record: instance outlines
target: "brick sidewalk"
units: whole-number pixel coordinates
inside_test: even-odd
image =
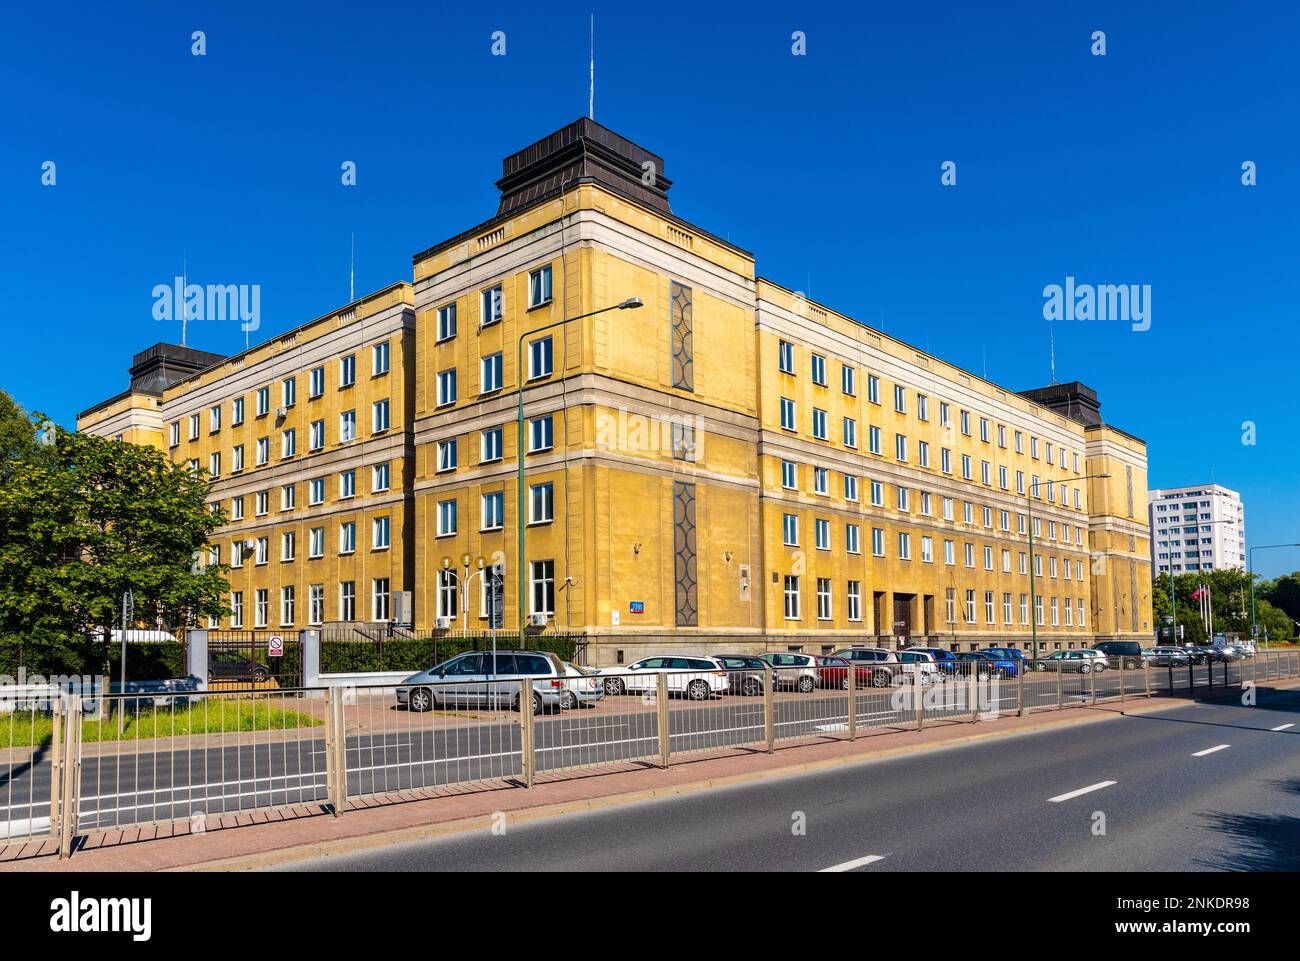
[[[470,830],[491,828],[495,814],[504,813],[510,823],[610,806],[776,776],[789,775],[1011,735],[1102,720],[1119,715],[1155,712],[1186,704],[1187,698],[1142,699],[978,722],[929,722],[924,730],[870,729],[853,742],[830,736],[780,745],[773,754],[744,749],[678,758],[666,770],[640,763],[624,763],[543,779],[530,790],[506,782],[482,784],[471,792],[436,796],[412,792],[408,799],[350,801],[338,819],[314,806],[211,818],[205,834],[191,834],[185,821],[89,835],[69,861],[58,861],[53,841],[41,840],[0,849],[0,871],[131,871],[253,868]]]

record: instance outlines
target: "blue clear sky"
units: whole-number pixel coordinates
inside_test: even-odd
[[[1107,419],[1149,441],[1152,487],[1214,480],[1243,492],[1250,542],[1300,541],[1296,405],[1300,58],[1293,53],[1300,20],[1296,4],[1034,3],[870,4],[847,10],[759,2],[714,13],[701,4],[597,5],[597,119],[664,156],[677,214],[756,253],[760,273],[1016,390],[1043,385],[1050,375],[1041,288],[1073,275],[1082,282],[1151,284],[1151,330],[1094,321],[1056,324],[1057,379],[1081,379],[1099,391]],[[0,358],[0,387],[69,426],[78,411],[125,388],[130,354],[180,331],[152,319],[150,290],[187,266],[192,282],[261,284],[264,337],[297,325],[347,301],[350,233],[356,231],[358,293],[411,277],[410,255],[493,215],[501,157],[586,112],[587,10],[557,14],[553,4],[256,3],[11,4],[0,32],[0,257],[8,347]],[[227,353],[244,345],[237,324],[193,324],[190,345]],[[1300,568],[1300,550],[1257,554],[1264,573]],[[1089,55],[1091,31],[1107,32],[1107,56]],[[340,186],[340,164],[356,161],[358,186]],[[57,187],[39,185],[43,161],[57,162]],[[207,32],[207,56],[191,56],[191,31]],[[957,186],[940,186],[940,163],[957,163]],[[1258,164],[1258,186],[1241,186],[1241,163]],[[792,31],[807,33],[807,56],[791,56]],[[489,54],[494,30],[506,32],[507,56]],[[1242,445],[1242,422],[1256,423],[1257,445]]]

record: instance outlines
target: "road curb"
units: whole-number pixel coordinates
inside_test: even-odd
[[[1043,722],[1004,730],[992,729],[948,738],[931,744],[916,744],[882,748],[840,757],[820,759],[657,788],[649,788],[581,800],[561,802],[438,823],[383,831],[361,836],[296,845],[265,852],[161,869],[165,872],[257,870],[300,861],[345,855],[379,847],[434,839],[481,830],[489,830],[500,824],[521,824],[562,815],[591,812],[755,782],[797,776],[856,765],[867,764],[904,755],[918,755],[983,741],[1108,720],[1119,716],[1149,714],[1185,706],[1192,700],[1159,700],[1083,706],[1063,717],[1058,711],[1045,712]]]

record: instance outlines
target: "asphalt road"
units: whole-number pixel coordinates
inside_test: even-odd
[[[82,760],[79,832],[139,823],[187,818],[199,811],[209,815],[326,800],[324,728],[288,731],[285,740],[259,744],[233,732],[203,746],[169,749],[163,740],[146,747],[127,742],[100,747],[110,753],[97,756],[88,744]],[[440,718],[438,727],[419,726],[406,711],[390,710],[387,701],[374,717],[389,730],[347,737],[348,794],[352,797],[514,778],[522,775],[518,716],[469,723]],[[595,711],[574,710],[535,718],[538,771],[614,764],[658,756],[658,718],[637,696],[607,697]],[[753,743],[763,740],[762,699],[730,696],[701,704],[674,698],[670,703],[669,728],[674,755]],[[35,762],[0,762],[0,839],[42,833],[48,828],[51,769],[47,752],[39,752]],[[841,693],[779,694],[773,705],[777,740],[842,734],[847,728],[846,697]],[[1113,670],[1094,675],[1030,673],[1024,684],[1026,706],[1040,707],[1083,702],[1118,692],[1119,674]],[[893,689],[861,692],[857,702],[857,723],[861,728],[911,724],[915,709]],[[935,684],[924,705],[927,720],[970,716],[966,682]],[[981,707],[1014,708],[1017,694],[1015,680],[980,685]],[[1166,689],[1169,672],[1155,669],[1151,675],[1153,691]],[[1190,674],[1197,688],[1208,688],[1211,674],[1203,667]],[[1126,671],[1125,686],[1131,691],[1141,690],[1141,675]],[[1185,690],[1190,676],[1184,667],[1173,680]],[[1229,665],[1229,681],[1237,681],[1239,665]],[[1215,668],[1215,685],[1223,683],[1223,665]]]
[[[1300,870],[1300,691],[1263,691],[1258,707],[1245,707],[1234,701],[1184,705],[1154,714],[1128,716],[864,764],[509,827],[501,836],[486,831],[295,864],[281,870],[384,871],[777,870],[781,871],[1044,870],[1175,871]]]

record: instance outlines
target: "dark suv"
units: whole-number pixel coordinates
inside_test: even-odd
[[[1127,670],[1142,669],[1145,665],[1145,658],[1139,642],[1133,641],[1106,641],[1095,645],[1094,649],[1106,655],[1109,660],[1117,667]]]

